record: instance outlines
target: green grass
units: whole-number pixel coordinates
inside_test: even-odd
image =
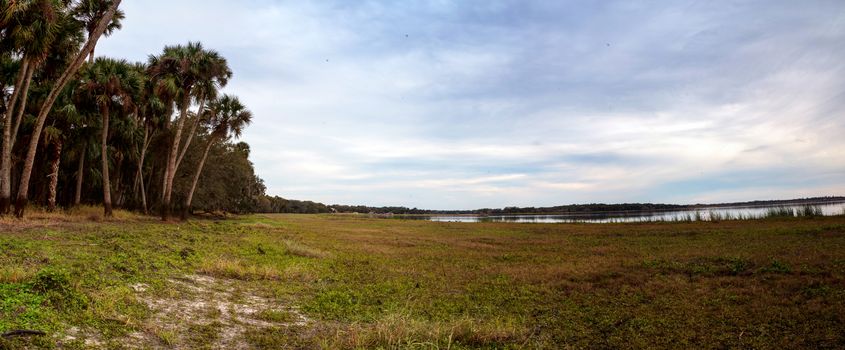
[[[809,215],[744,221],[613,224],[573,224],[447,223],[377,219],[345,215],[258,215],[223,221],[199,220],[177,225],[129,215],[115,221],[50,217],[0,222],[0,330],[33,329],[48,332],[46,337],[0,340],[0,348],[121,348],[129,344],[169,348],[326,348],[456,349],[475,348],[842,348],[845,342],[845,217],[818,217]],[[197,306],[162,316],[160,310],[177,300]]]

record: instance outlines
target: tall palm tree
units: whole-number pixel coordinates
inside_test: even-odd
[[[23,116],[28,98],[29,87],[36,68],[46,57],[53,43],[61,21],[63,5],[59,0],[30,0],[10,3],[0,7],[0,23],[3,29],[3,34],[0,38],[0,46],[3,50],[17,54],[20,58],[20,66],[15,84],[3,117],[4,128],[0,158],[0,215],[6,215],[9,210],[11,195],[11,154],[17,129]]]
[[[200,78],[196,85],[193,89],[192,94],[198,103],[198,108],[191,129],[187,134],[185,143],[179,156],[176,163],[176,169],[180,165],[191,143],[192,139],[196,134],[196,130],[202,119],[201,115],[205,108],[206,101],[216,99],[218,90],[226,86],[232,75],[231,71],[226,60],[219,55],[216,51],[208,51],[203,52],[198,63],[199,68]]]
[[[186,219],[191,209],[193,195],[197,185],[211,147],[219,141],[228,139],[231,137],[240,138],[243,129],[251,123],[252,114],[240,101],[236,96],[224,95],[219,99],[212,102],[204,114],[206,122],[209,127],[209,132],[208,141],[202,156],[193,177],[191,185],[186,196],[182,214],[182,218]]]
[[[199,91],[204,91],[198,103],[202,104],[209,91],[207,87],[216,85],[220,86],[225,85],[232,74],[225,59],[220,56],[216,51],[204,49],[201,43],[190,42],[186,45],[166,46],[162,54],[158,56],[150,56],[148,74],[159,84],[168,84],[177,88],[178,92],[177,105],[180,111],[174,130],[171,130],[171,138],[167,164],[164,172],[161,214],[163,220],[168,220],[170,216],[173,181],[181,159],[180,153],[184,153],[192,138],[190,134],[184,145],[181,141],[186,121],[190,119],[189,110]]]
[[[18,217],[23,217],[25,207],[27,202],[30,178],[42,130],[47,117],[60,93],[81,67],[85,60],[93,49],[100,37],[108,28],[122,0],[113,0],[107,10],[99,21],[94,31],[89,35],[85,44],[58,79],[42,104],[37,117],[24,162],[23,169],[21,174],[17,197],[15,203],[15,215]]]
[[[67,87],[57,101],[57,107],[54,112],[52,120],[50,125],[44,128],[43,137],[45,148],[49,151],[48,155],[49,165],[49,175],[47,207],[49,212],[55,210],[57,205],[58,187],[58,183],[60,175],[60,163],[62,159],[62,154],[69,141],[76,141],[70,136],[75,136],[76,132],[80,125],[84,121],[84,117],[77,108],[77,104],[74,103],[72,92],[78,88],[78,81],[74,80]]]
[[[135,184],[134,185],[139,187],[135,191],[136,195],[140,195],[142,211],[146,214],[148,213],[149,205],[147,197],[147,184],[144,179],[145,175],[144,170],[147,158],[147,154],[151,146],[169,119],[171,113],[168,107],[173,105],[173,97],[176,91],[162,91],[155,89],[153,82],[148,75],[144,74],[145,81],[144,89],[139,97],[139,107],[137,115],[138,122],[143,129],[143,136],[136,148],[137,158],[138,163],[137,168]],[[145,73],[147,70],[140,70]],[[148,173],[152,174],[152,170]]]
[[[80,0],[73,9],[72,14],[81,22],[82,22],[89,37],[95,32],[100,21],[106,14],[113,1],[105,0]],[[125,17],[125,13],[118,9],[113,15],[111,21],[106,28],[102,35],[108,37],[114,32],[122,28],[122,21]],[[88,58],[90,63],[94,62],[95,52],[96,46],[92,48]]]
[[[137,70],[125,60],[117,60],[105,58],[97,58],[92,64],[82,71],[80,85],[78,91],[82,98],[92,101],[97,107],[102,117],[101,142],[102,173],[103,181],[103,195],[104,215],[108,217],[112,216],[111,188],[110,184],[108,151],[109,121],[112,111],[117,107],[125,111],[130,111],[134,109],[134,96],[141,88],[142,80]]]
[[[38,68],[38,73],[35,77],[41,85],[52,82],[59,78],[62,71],[66,68],[85,40],[81,23],[77,21],[70,15],[63,13],[59,20],[59,24],[54,38],[50,47],[46,49],[46,56],[41,60],[35,61],[36,65],[31,65],[32,69]],[[12,134],[11,144],[14,146],[22,120],[21,114],[24,110],[18,110]],[[72,79],[69,83],[73,83]]]

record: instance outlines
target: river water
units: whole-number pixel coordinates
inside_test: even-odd
[[[597,223],[670,221],[701,221],[762,218],[768,216],[772,210],[784,211],[788,210],[798,215],[806,209],[807,205],[779,205],[777,206],[728,207],[714,207],[673,211],[629,212],[584,213],[557,215],[497,215],[493,216],[459,215],[399,216],[404,219],[415,219],[442,222],[503,222],[526,223],[572,223],[576,222]],[[845,203],[824,203],[811,205],[814,211],[824,216],[841,215],[845,214]]]

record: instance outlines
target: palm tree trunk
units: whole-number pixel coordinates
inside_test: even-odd
[[[181,106],[180,117],[177,123],[176,132],[173,138],[167,168],[163,202],[162,205],[162,220],[166,221],[170,219],[171,204],[171,200],[173,181],[177,168],[177,164],[176,164],[182,133],[187,115],[187,111],[190,104],[190,96],[189,91],[183,91],[184,96]]]
[[[57,186],[59,173],[59,169],[63,144],[62,140],[58,139],[54,144],[53,154],[51,161],[51,170],[49,188],[48,211],[54,211],[56,208]]]
[[[113,0],[109,8],[101,19],[95,30],[90,36],[81,50],[55,83],[42,105],[39,111],[27,152],[21,177],[17,197],[15,203],[15,214],[18,218],[23,217],[25,208],[27,203],[29,183],[42,130],[47,117],[51,110],[53,105],[61,92],[69,81],[76,73],[92,50],[112,19],[118,7],[122,0]]]
[[[74,206],[79,206],[81,202],[81,196],[84,174],[84,165],[87,152],[88,142],[86,141],[80,153],[79,158],[77,176],[76,188],[74,200]]]
[[[180,153],[176,163],[176,167],[177,169],[180,165],[192,141],[192,139],[201,120],[201,114],[205,106],[205,98],[203,97],[200,101],[199,108],[192,124],[191,128],[186,137],[185,143]]]
[[[152,185],[156,169],[155,166],[155,162],[151,163],[150,170],[146,176],[147,176],[147,180],[145,182],[142,178],[142,187],[144,187],[144,193],[150,193],[152,189]],[[149,205],[145,205],[147,208],[148,213],[146,214],[149,214]],[[146,198],[142,198],[146,202]]]
[[[3,117],[5,118],[14,114],[14,108],[20,95],[28,70],[30,61],[24,57],[21,62],[21,66],[18,72],[18,76],[15,82],[14,89],[7,104],[6,112]],[[11,120],[6,120],[7,123],[11,123]]]
[[[115,154],[116,161],[115,170],[116,178],[114,182],[114,186],[111,187],[114,200],[112,202],[112,206],[122,207],[124,204],[124,196],[125,192],[122,183],[124,177],[120,175],[123,174],[122,168],[124,163],[125,157],[122,156],[122,154]]]
[[[146,192],[144,180],[143,175],[141,170],[139,170],[138,177],[139,185],[139,189],[141,197],[142,205],[142,212],[146,215],[148,214],[148,210],[146,198]]]
[[[138,164],[138,170],[136,175],[142,202],[142,209],[144,214],[148,214],[144,181],[143,172],[143,168],[145,160],[145,155],[150,142],[151,138],[149,134],[149,126],[145,125],[144,132],[144,136],[142,148],[140,152]]]
[[[167,185],[167,179],[169,175],[168,172],[168,166],[170,163],[170,155],[168,152],[168,157],[164,166],[162,180],[161,191],[159,200],[161,204],[162,202],[163,204]]]
[[[182,219],[186,220],[191,210],[192,199],[202,171],[209,152],[211,148],[215,141],[215,137],[213,135],[209,137],[209,141],[205,149],[202,157],[197,167],[197,169],[194,175],[191,186],[185,200],[184,207],[182,213]]]
[[[22,89],[22,94],[20,98],[20,106],[16,110],[16,116],[14,122],[14,127],[11,133],[11,146],[14,147],[19,129],[24,115],[27,104],[28,98],[28,93],[33,73],[36,68],[35,64],[30,63],[29,65],[27,74]]]
[[[104,217],[112,217],[112,212],[111,193],[109,171],[108,163],[107,144],[109,124],[109,108],[106,102],[101,109],[103,121],[101,140],[102,170]]]
[[[24,82],[28,70],[29,60],[23,59],[14,90],[7,105],[7,111],[4,116],[4,124],[2,144],[2,155],[0,155],[0,215],[8,214],[11,202],[11,153],[13,144],[11,142],[11,134],[14,111],[14,108]]]

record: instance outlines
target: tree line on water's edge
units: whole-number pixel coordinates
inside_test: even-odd
[[[105,216],[111,216],[113,206],[145,212],[158,211],[166,220],[174,209],[185,215],[194,208],[209,211],[252,212],[264,193],[264,184],[255,174],[246,143],[234,141],[251,122],[252,114],[236,97],[219,93],[233,75],[224,57],[198,43],[169,46],[143,63],[94,56],[97,41],[120,29],[124,13],[118,8],[122,0],[0,0],[0,109],[3,132],[0,150],[0,215],[10,215],[13,203],[15,216],[22,217],[29,202],[52,209],[83,204],[102,204]]]
[[[470,210],[434,210],[392,206],[376,207],[360,205],[340,205],[336,204],[328,205],[316,202],[287,199],[276,196],[261,195],[254,204],[253,210],[265,213],[363,213],[411,215],[454,214],[493,215],[516,214],[568,214],[589,213],[642,212],[676,210],[684,210],[700,208],[730,207],[743,206],[768,206],[837,203],[845,202],[845,197],[819,197],[785,200],[768,200],[712,204],[698,204],[690,205],[668,204],[638,203],[606,204],[599,203],[587,204],[576,204],[546,207],[519,207],[489,208]]]

